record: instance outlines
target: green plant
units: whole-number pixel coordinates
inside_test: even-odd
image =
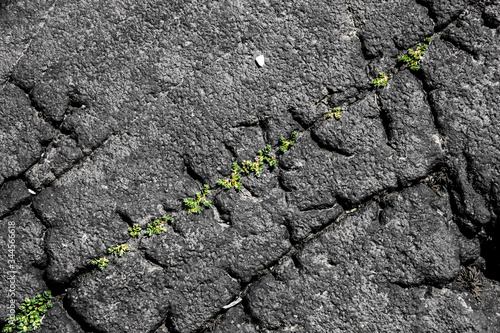
[[[165,227],[164,227],[168,222],[172,222],[173,221],[173,217],[167,217],[165,214],[161,219],[157,219],[152,222],[154,223],[148,223],[146,233],[150,238],[153,234],[161,234],[161,233],[166,231]]]
[[[100,270],[104,270],[108,265],[109,261],[108,259],[104,257],[105,258],[97,258],[91,261],[93,262],[90,262],[94,265],[97,265]]]
[[[186,206],[189,207],[188,211],[188,214],[193,213],[200,213],[201,209],[200,204],[204,205],[206,207],[210,207],[211,205],[211,201],[207,200],[206,197],[209,193],[210,195],[209,185],[204,185],[203,191],[196,193],[196,197],[195,199],[191,198],[187,198],[183,201]]]
[[[376,78],[372,80],[372,84],[377,87],[383,87],[387,85],[388,83],[389,78],[393,75],[392,74],[388,74],[388,75],[383,72],[380,72],[377,78]]]
[[[339,107],[335,108],[333,108],[331,112],[327,113],[326,119],[330,119],[334,117],[335,117],[336,120],[340,120],[342,116],[341,117],[340,111],[341,113],[341,108]]]
[[[138,224],[134,224],[133,226],[128,228],[128,231],[131,237],[137,237],[139,236],[142,229]]]
[[[217,184],[221,185],[222,186],[227,189],[233,188],[234,186],[236,190],[240,190],[242,187],[240,171],[240,166],[236,163],[238,162],[234,162],[231,171],[232,171],[231,178],[227,179],[219,179]]]
[[[124,253],[130,250],[129,246],[126,244],[122,244],[120,245],[116,245],[118,246],[108,248],[108,253],[112,254],[117,255],[120,257],[122,257]]]
[[[297,131],[293,131],[291,135],[289,140],[287,140],[282,136],[280,139],[281,144],[280,149],[282,152],[286,152],[287,151],[294,145],[297,134]]]
[[[479,302],[481,302],[480,295],[483,290],[481,289],[482,285],[482,281],[480,277],[480,272],[474,267],[468,266],[467,268],[461,267],[459,275],[457,281],[461,283],[464,287],[466,289],[471,292],[475,299]]]
[[[52,307],[51,298],[52,298],[51,291],[45,291],[44,293],[36,295],[33,299],[25,298],[23,305],[19,308],[21,312],[14,316],[10,316],[8,319],[8,324],[3,328],[2,332],[7,333],[14,332],[15,328],[20,332],[30,332],[36,330],[41,327],[44,314]]]
[[[271,145],[267,145],[263,150],[259,150],[257,156],[254,161],[245,161],[242,163],[241,172],[248,175],[251,171],[255,173],[256,177],[260,177],[261,174],[264,168],[266,163],[271,167],[277,166],[278,162],[276,158],[271,156]]]
[[[421,43],[419,43],[416,49],[417,50],[409,49],[404,55],[400,56],[398,56],[398,60],[405,63],[409,66],[410,70],[416,71],[420,69],[419,65],[422,58],[425,54],[425,52],[427,49],[429,45],[427,44],[421,45]],[[429,43],[431,42],[431,38],[427,38],[426,37],[425,42]]]

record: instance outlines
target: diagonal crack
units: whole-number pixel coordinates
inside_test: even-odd
[[[291,243],[292,245],[288,251],[265,267],[252,277],[249,282],[243,283],[240,292],[233,297],[233,299],[241,298],[245,307],[246,296],[251,287],[259,282],[262,277],[268,274],[273,274],[276,269],[287,260],[292,260],[300,271],[300,265],[297,265],[296,257],[305,247],[308,244],[327,232],[334,230],[344,218],[362,208],[367,206],[373,202],[378,202],[386,196],[401,192],[410,188],[417,186],[422,183],[428,184],[428,175],[415,180],[408,185],[399,187],[391,190],[384,189],[372,195],[356,205],[348,205],[342,214],[332,221],[324,225],[316,231],[312,232],[306,237],[296,242]],[[200,333],[206,333],[210,331],[216,323],[220,322],[223,315],[229,310],[222,308],[217,313],[204,323],[201,328],[195,332]],[[258,321],[255,317],[254,319]]]

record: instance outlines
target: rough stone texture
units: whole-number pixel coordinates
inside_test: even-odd
[[[371,93],[365,98],[353,104],[344,112],[341,120],[328,119],[312,129],[310,138],[306,135],[298,140],[293,150],[284,155],[283,166],[286,170],[282,175],[282,183],[290,192],[291,200],[298,201],[299,209],[309,209],[333,204],[336,197],[351,204],[359,202],[382,190],[407,184],[426,175],[443,160],[444,154],[437,131],[433,127],[432,113],[425,104],[424,93],[418,81],[405,71],[396,76],[390,86],[382,92],[380,97]],[[380,98],[381,108],[377,107]]]
[[[375,59],[369,66],[374,69],[373,76],[381,71],[387,71],[387,67],[392,67],[395,60],[400,51],[412,47],[427,36],[432,35],[434,28],[434,23],[428,13],[426,8],[421,5],[416,1],[410,0],[398,1],[400,0],[393,0],[381,2],[374,0],[366,1],[352,0],[348,0],[347,3],[352,22],[359,29],[358,34],[363,47],[363,54],[368,59]]]
[[[451,220],[452,214],[446,197],[439,197],[423,184],[389,196],[383,201],[382,211],[375,202],[359,210],[345,219],[338,225],[307,244],[297,257],[296,266],[291,260],[278,267],[273,274],[267,275],[252,287],[248,295],[248,308],[255,321],[267,329],[282,331],[290,330],[301,332],[362,332],[381,328],[385,331],[436,331],[445,324],[450,331],[494,332],[496,329],[482,308],[472,314],[469,307],[477,305],[466,294],[447,288],[437,289],[428,285],[446,284],[456,276],[460,265],[455,227]],[[499,294],[498,287],[492,292]]]
[[[11,211],[24,202],[28,201],[31,196],[26,186],[22,180],[18,179],[16,180],[8,181],[0,186],[0,216],[3,216]]]
[[[0,183],[3,183],[6,178],[12,178],[17,176],[27,169],[39,159],[44,150],[44,145],[49,142],[53,135],[53,129],[38,116],[35,110],[31,107],[29,99],[22,90],[8,83],[0,91],[0,116],[2,120],[0,124],[0,151],[2,158],[2,162],[0,165]]]
[[[85,331],[68,315],[60,301],[56,301],[58,302],[53,302],[53,307],[46,314],[43,320],[43,324],[38,331],[40,333],[61,332],[62,333],[84,333]]]
[[[16,221],[20,273],[15,298],[19,301],[51,288],[55,296],[55,307],[45,316],[42,331],[73,332],[360,332],[496,332],[500,326],[498,317],[500,269],[498,215],[500,211],[499,78],[498,1],[405,0],[401,1],[205,1],[113,0],[102,3],[88,0],[20,1],[0,1],[0,220],[3,250],[10,221]],[[251,160],[269,143],[279,164],[265,169],[260,177],[244,175],[242,191],[224,190],[216,185],[219,179],[230,177],[232,163]],[[161,235],[131,239],[126,228],[138,223],[145,230],[149,222],[164,214],[175,218]],[[433,40],[416,73],[396,61],[398,56],[427,37]],[[210,186],[213,206],[188,216],[182,199],[195,197],[205,183]],[[477,267],[483,286],[479,303],[458,277],[466,266]],[[381,71],[393,74],[386,88],[373,88],[369,81]],[[108,248],[125,242],[132,248],[122,258],[109,256]],[[280,152],[280,136],[288,137],[292,131],[299,131],[292,149]],[[110,257],[110,265],[102,272],[90,263],[94,258]],[[1,271],[0,303],[4,306],[7,272]],[[326,116],[335,107],[342,107],[340,120]],[[261,68],[254,61],[261,53],[267,61]],[[240,297],[243,302],[230,309],[223,308]],[[0,249],[0,260],[7,261],[7,252]],[[0,324],[5,323],[5,307],[0,312]]]
[[[148,262],[136,253],[129,253],[127,261],[119,261],[104,272],[95,272],[79,284],[77,288],[70,290],[68,294],[68,303],[76,312],[85,312],[86,316],[82,317],[84,322],[99,331],[114,332],[148,332],[157,328],[165,318],[169,304],[169,298],[175,298],[175,292],[168,291],[170,283],[166,278],[161,268]],[[106,316],[102,316],[103,309],[106,309]]]
[[[225,314],[220,324],[215,327],[214,332],[218,333],[231,332],[254,333],[258,332],[257,328],[249,322],[249,318],[245,314],[244,310],[241,306],[229,309]]]
[[[29,169],[26,174],[27,180],[33,188],[39,190],[43,187],[48,185],[61,176],[64,172],[68,170],[78,161],[83,158],[83,154],[80,148],[76,146],[75,141],[65,136],[59,136],[52,141],[47,148],[42,160]]]
[[[498,194],[498,185],[500,180],[498,134],[499,117],[497,100],[500,92],[498,64],[499,38],[495,31],[483,25],[480,8],[473,8],[442,36],[445,41],[437,39],[426,61],[427,65],[423,70],[425,84],[429,93],[429,101],[441,133],[445,136],[450,154],[450,159],[455,171],[455,181],[454,185],[455,201],[459,212],[457,219],[460,227],[471,237],[483,233],[487,230],[490,235],[498,235]],[[498,257],[487,255],[490,259],[487,264],[492,275],[499,276],[500,264]],[[495,242],[486,242],[482,245],[494,254],[499,250]]]
[[[38,1],[35,3],[27,0],[23,1],[3,0],[0,3],[0,16],[3,18],[0,22],[0,31],[2,31],[0,38],[0,52],[2,56],[0,60],[0,85],[4,84],[13,68],[29,47],[32,38],[34,38],[43,26],[51,9],[53,1],[49,0]]]

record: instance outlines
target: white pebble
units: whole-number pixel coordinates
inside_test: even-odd
[[[227,309],[232,307],[240,303],[242,300],[239,296],[236,300],[225,306],[223,306],[223,309]]]
[[[263,67],[265,63],[264,55],[261,55],[257,56],[255,60],[257,63],[259,67]]]
[[[34,190],[30,189],[28,189],[28,192],[33,195],[37,194],[36,193]]]

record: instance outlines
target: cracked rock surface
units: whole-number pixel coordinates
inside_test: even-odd
[[[19,308],[24,300],[50,289],[54,298],[38,332],[138,333],[267,332],[500,332],[500,111],[500,1],[492,0],[287,1],[180,1],[0,0],[0,263],[0,328],[7,324],[11,301]],[[260,175],[242,173],[242,190],[224,189],[217,180],[231,178],[231,164],[253,161],[267,144],[279,164],[265,167]],[[396,58],[428,38],[432,39],[417,71],[412,71]],[[196,197],[206,183],[210,188],[211,207],[201,207],[200,214],[188,214],[183,199]],[[165,215],[174,219],[161,225],[163,231],[147,236],[148,224]],[[381,71],[391,75],[387,86],[376,88],[370,83]],[[280,151],[280,137],[287,139],[297,130],[295,142],[286,152]],[[125,243],[131,249],[120,256],[109,253],[108,248]],[[101,271],[92,260],[106,257],[110,262]],[[132,238],[127,229],[136,225],[142,228],[141,236]],[[267,59],[261,68],[254,60],[259,54]],[[340,106],[340,119],[327,115]]]

